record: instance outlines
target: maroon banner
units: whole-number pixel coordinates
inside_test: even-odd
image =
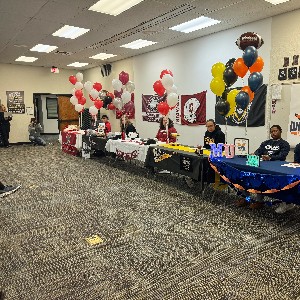
[[[159,96],[156,94],[154,95],[142,95],[142,117],[143,121],[154,122],[159,122],[160,115],[157,109],[157,105],[161,102],[164,101],[166,96]]]

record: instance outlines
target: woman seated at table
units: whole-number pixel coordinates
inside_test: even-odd
[[[160,126],[157,134],[156,137],[160,142],[168,142],[172,143],[176,142],[176,135],[175,135],[177,132],[174,126],[173,121],[169,118],[165,116],[161,118],[160,119]],[[167,123],[168,125],[168,131],[167,128]]]
[[[129,133],[132,132],[137,133],[135,126],[131,123],[127,115],[123,115],[120,120],[121,131],[123,134],[124,132],[126,136],[129,136]]]

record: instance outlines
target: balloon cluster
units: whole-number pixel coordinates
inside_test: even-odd
[[[113,99],[112,103],[117,110],[122,110],[125,104],[129,107],[134,107],[133,99],[134,95],[133,93],[135,89],[135,85],[133,81],[129,81],[129,74],[123,71],[119,74],[119,79],[113,79],[112,81],[112,85],[114,90],[114,94],[115,98]]]
[[[263,77],[261,73],[264,65],[263,59],[258,54],[257,45],[254,41],[252,46],[250,41],[248,41],[248,45],[245,49],[241,58],[235,59],[236,58],[229,59],[225,66],[223,63],[219,62],[213,65],[211,71],[213,78],[210,84],[210,88],[213,93],[218,96],[218,101],[216,105],[216,109],[220,115],[227,117],[234,113],[236,107],[245,110],[254,97],[254,93],[259,89],[263,82]],[[233,89],[229,90],[229,88],[237,81],[238,77],[244,78],[248,71],[250,74],[248,78],[248,85],[244,85],[241,90]]]
[[[160,75],[161,80],[157,80],[153,85],[153,88],[156,93],[160,96],[166,96],[166,101],[160,102],[157,106],[158,112],[163,115],[168,115],[169,111],[175,108],[178,102],[178,99],[177,88],[174,84],[173,73],[169,70],[163,70]]]
[[[72,95],[70,102],[75,106],[75,110],[79,112],[83,111],[85,103],[86,103],[86,99],[83,95],[83,87],[89,93],[89,97],[92,102],[93,100],[93,105],[89,109],[90,114],[93,116],[97,115],[100,108],[115,109],[115,107],[112,103],[114,96],[113,94],[108,92],[109,91],[102,90],[102,84],[98,82],[93,83],[87,80],[84,84],[82,82],[83,78],[83,74],[79,72],[76,76],[72,75],[69,77],[69,81],[75,86],[72,90]]]

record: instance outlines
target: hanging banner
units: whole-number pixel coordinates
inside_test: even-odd
[[[24,91],[6,91],[7,99],[7,104],[8,112],[12,112],[14,114],[25,114],[24,94]]]
[[[287,140],[292,148],[294,148],[299,142],[300,144],[300,103],[299,99],[300,95],[300,85],[298,84],[293,84],[291,87],[291,91],[290,110],[288,127],[287,136]]]
[[[176,107],[176,122],[177,124],[193,126],[198,125],[204,125],[206,121],[206,91],[191,95],[181,95],[179,102]]]
[[[160,114],[157,109],[157,105],[161,102],[165,100],[165,96],[159,96],[156,94],[154,95],[142,95],[142,117],[143,121],[152,122],[159,122]]]

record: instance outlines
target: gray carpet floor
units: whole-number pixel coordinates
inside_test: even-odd
[[[175,299],[236,300],[248,299],[277,300],[300,299],[300,209],[296,208],[283,215],[277,215],[271,206],[255,211],[245,208],[237,208],[234,204],[236,196],[208,188],[202,196],[197,186],[193,189],[188,188],[181,177],[163,174],[154,176],[139,166],[119,161],[115,162],[107,158],[87,160],[64,154],[55,143],[46,147],[16,146],[9,149],[0,149],[0,180],[7,184],[22,184],[22,188],[15,193],[0,200],[0,287],[5,293],[8,300],[44,299],[57,300],[71,299],[82,300],[98,299],[109,300],[127,299],[138,300],[171,300]],[[97,234],[103,239],[103,243],[91,246],[84,239]]]

